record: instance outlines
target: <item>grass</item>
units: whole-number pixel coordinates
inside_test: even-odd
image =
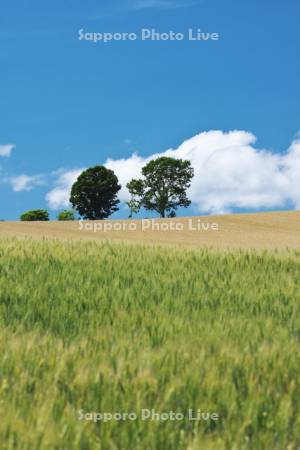
[[[220,253],[203,250],[187,250],[91,241],[86,242],[5,238],[0,241],[0,443],[5,450],[226,450],[295,450],[300,448],[300,255],[296,250],[285,253],[247,251]],[[86,412],[139,412],[142,408],[186,413],[188,409],[216,412],[220,415],[220,421],[151,421],[147,420],[98,422],[79,420],[79,410]]]

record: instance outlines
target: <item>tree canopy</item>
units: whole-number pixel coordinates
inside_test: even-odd
[[[117,198],[117,194],[121,187],[118,183],[118,179],[113,171],[103,166],[96,166],[86,170],[78,177],[77,181],[73,184],[71,192],[70,201],[73,206],[83,218],[91,220],[98,220],[107,218],[113,213],[118,210],[117,206],[119,202]]]
[[[187,196],[186,191],[190,187],[192,179],[194,175],[194,171],[189,160],[176,159],[168,157],[161,157],[149,162],[142,170],[143,179],[132,179],[127,185],[127,187],[131,195],[131,200],[132,204],[139,207],[143,207],[147,210],[153,210],[159,213],[160,217],[164,218],[167,214],[170,217],[175,217],[178,207],[188,207],[191,203]]]

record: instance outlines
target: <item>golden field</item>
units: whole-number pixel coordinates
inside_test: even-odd
[[[58,222],[54,221],[46,222],[0,222],[0,235],[5,236],[27,237],[38,238],[48,237],[68,239],[88,239],[125,241],[134,243],[165,244],[199,247],[208,247],[216,249],[264,249],[269,250],[276,249],[283,250],[287,248],[295,249],[300,248],[300,212],[274,212],[250,214],[244,214],[168,219],[155,219],[154,222],[137,220],[111,220],[95,222]]]

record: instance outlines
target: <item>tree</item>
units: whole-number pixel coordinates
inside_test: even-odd
[[[130,210],[130,214],[129,216],[130,220],[135,212],[136,215],[139,211],[141,206],[141,200],[138,198],[142,196],[143,188],[143,184],[141,180],[133,180],[127,184],[127,187],[131,195],[131,199],[127,202],[126,203]]]
[[[76,220],[74,211],[70,210],[65,210],[63,211],[62,211],[58,214],[57,219],[59,221],[74,221]]]
[[[142,170],[143,179],[133,180],[126,185],[131,195],[133,200],[139,204],[139,208],[143,206],[147,210],[153,210],[159,213],[162,218],[166,217],[166,213],[170,217],[175,217],[177,208],[180,207],[188,207],[191,203],[186,194],[187,189],[190,187],[191,181],[194,175],[194,171],[191,165],[190,161],[165,157],[161,157],[149,162]]]
[[[42,209],[37,209],[39,210],[33,210],[25,212],[20,216],[20,220],[23,221],[49,221],[49,215],[47,211]]]
[[[86,170],[78,177],[77,181],[73,184],[71,192],[70,201],[73,206],[84,219],[95,220],[105,219],[118,209],[117,205],[119,201],[117,198],[117,194],[121,187],[118,183],[118,179],[112,170],[108,169],[103,166],[96,166]]]
[[[140,208],[139,203],[132,199],[127,202],[126,203],[130,210],[129,219],[132,219],[133,215],[138,213]]]

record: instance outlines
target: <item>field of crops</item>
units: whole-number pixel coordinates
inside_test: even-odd
[[[1,448],[9,450],[295,450],[300,448],[300,253],[297,249],[283,253],[246,251],[214,252],[203,249],[181,249],[169,247],[130,245],[97,241],[72,241],[19,239],[6,237],[0,240],[0,436]],[[183,418],[175,420],[142,419],[142,409],[183,414]],[[109,420],[105,423],[92,413],[119,413],[136,413],[137,419]],[[188,409],[217,414],[218,421],[204,415],[198,420],[189,420]]]
[[[204,216],[169,219],[139,220],[121,220],[89,221],[80,222],[76,221],[22,222],[0,222],[0,235],[9,236],[41,238],[46,237],[51,237],[63,239],[94,240],[107,240],[123,242],[177,245],[195,248],[201,248],[206,247],[223,250],[228,249],[255,249],[259,250],[290,249],[300,249],[300,211],[286,211],[282,212],[273,212],[250,214],[235,214],[216,216]],[[172,225],[184,227],[179,231],[173,229]],[[217,230],[213,230],[213,226],[217,226]],[[133,225],[134,231],[130,230]]]

